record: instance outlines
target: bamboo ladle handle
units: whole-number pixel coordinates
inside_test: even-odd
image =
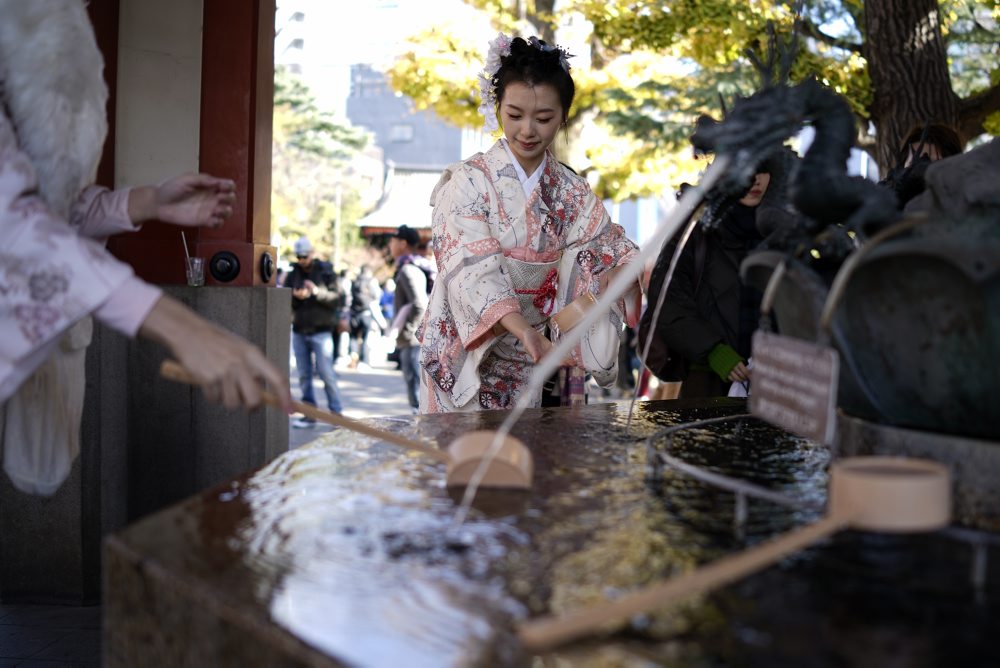
[[[308,417],[366,435],[406,449],[418,451],[445,463],[449,463],[451,458],[448,453],[424,443],[403,437],[389,431],[376,428],[359,421],[336,414],[299,401],[291,401],[292,407]],[[188,370],[174,360],[165,360],[161,365],[160,372],[163,377],[170,380],[197,386],[199,382]],[[282,407],[282,402],[278,396],[264,388],[260,389],[263,402],[276,407]]]
[[[521,626],[519,636],[526,649],[540,652],[639,613],[726,584],[760,569],[835,532],[850,526],[855,529],[896,533],[933,531],[948,525],[951,517],[951,485],[948,467],[930,460],[877,456],[842,458],[831,465],[827,516],[816,523],[797,529],[737,554],[728,556],[701,567],[690,573],[638,591],[612,602],[598,605],[560,617],[543,618]]]
[[[714,561],[687,574],[624,596],[612,602],[600,604],[562,617],[548,617],[535,620],[521,626],[518,633],[524,647],[531,652],[543,652],[584,635],[604,629],[613,622],[619,622],[632,616],[731,582],[778,561],[782,558],[850,525],[851,517],[846,515],[830,515],[815,523],[793,531],[737,554]]]

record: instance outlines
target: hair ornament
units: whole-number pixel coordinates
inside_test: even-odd
[[[499,124],[496,115],[496,86],[495,77],[501,66],[501,57],[510,55],[511,49],[511,38],[501,32],[491,41],[484,70],[479,74],[480,95],[482,102],[478,109],[484,118],[484,130],[491,134],[499,130]]]

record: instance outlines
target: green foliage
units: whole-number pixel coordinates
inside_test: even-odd
[[[989,114],[983,124],[985,131],[991,135],[996,136],[1000,136],[1000,111]]]
[[[282,130],[283,139],[288,146],[306,154],[343,161],[348,160],[356,151],[364,148],[369,142],[369,136],[350,125],[336,121],[331,113],[319,109],[307,86],[284,67],[278,67],[275,72],[274,93],[274,107],[281,110]]]
[[[361,193],[352,176],[353,166],[362,156],[362,152],[371,142],[370,136],[345,122],[339,122],[328,112],[319,109],[307,85],[280,66],[275,73],[275,97],[272,154],[272,226],[283,241],[286,259],[290,259],[290,244],[300,236],[309,236],[321,256],[331,257],[335,248],[339,251],[362,243],[354,222],[365,214]],[[340,217],[339,234],[334,233]]]
[[[972,2],[968,0],[941,0],[941,10],[945,20],[944,33],[948,43],[949,64],[953,85],[957,94],[964,97],[1000,83],[1000,30],[1000,3],[993,2],[992,12],[988,11],[984,3]]]
[[[477,76],[482,67],[482,55],[485,50],[484,45],[470,44],[459,36],[440,29],[434,29],[411,37],[407,43],[409,50],[400,55],[388,73],[390,84],[395,90],[408,96],[413,100],[417,109],[431,109],[441,118],[460,127],[475,127],[482,124],[482,119],[477,110],[480,103]]]
[[[573,143],[571,162],[578,171],[597,173],[595,191],[616,199],[658,193],[686,178],[695,168],[687,141],[697,115],[705,113],[720,118],[722,104],[731,105],[734,96],[754,93],[760,82],[745,52],[762,53],[767,42],[766,27],[771,21],[786,40],[796,31],[792,2],[761,0],[563,0],[553,14],[535,11],[544,3],[528,0],[465,0],[490,16],[495,28],[523,35],[540,33],[549,21],[562,29],[585,20],[591,25],[591,66],[573,69],[578,95],[570,114]],[[863,0],[806,0],[798,33],[799,48],[790,73],[791,84],[813,76],[845,97],[863,129],[872,118],[873,91],[864,56]],[[463,36],[438,29],[413,37],[389,74],[393,88],[411,97],[418,108],[432,108],[441,117],[464,128],[481,126],[477,79],[486,45],[471,42]],[[1000,11],[994,1],[940,0],[942,28],[947,44],[955,93],[963,98],[996,84],[1000,69],[997,27]],[[995,114],[987,119],[986,128],[995,134],[998,122]],[[537,21],[532,25],[523,22],[518,8]]]

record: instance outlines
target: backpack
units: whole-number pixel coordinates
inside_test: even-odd
[[[417,256],[413,256],[413,259],[406,263],[417,267],[424,273],[426,280],[426,291],[427,295],[430,295],[435,281],[437,270],[433,263],[425,258],[417,258]]]
[[[660,334],[656,325],[650,322],[667,274],[672,256],[670,244],[666,244],[660,254],[650,276],[647,305],[640,319],[637,332],[638,340],[637,352],[640,356],[645,348],[647,340],[651,334],[652,338],[645,364],[653,375],[665,382],[681,382],[687,377],[690,363],[679,355],[671,353],[667,346],[665,337]],[[693,293],[697,294],[705,268],[707,252],[707,240],[703,233],[696,233],[691,241],[694,243],[695,282]]]
[[[371,286],[372,276],[366,277],[358,277],[353,280],[351,286],[351,311],[358,313],[368,310],[374,298]]]
[[[432,268],[427,266],[423,266],[419,264],[417,266],[424,272],[426,279],[426,291],[428,295],[430,295],[435,281],[436,275],[436,271]]]

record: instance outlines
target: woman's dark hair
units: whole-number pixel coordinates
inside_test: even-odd
[[[940,157],[944,158],[961,154],[963,150],[963,145],[957,132],[950,126],[938,123],[929,123],[915,126],[906,134],[901,146],[901,151],[905,155],[909,152],[911,144],[935,145],[939,150]]]
[[[575,93],[575,84],[565,65],[566,53],[561,48],[552,46],[539,39],[532,39],[533,44],[517,36],[511,42],[509,56],[501,56],[501,64],[494,78],[497,93],[497,117],[500,118],[499,110],[508,84],[521,82],[531,86],[546,84],[553,86],[557,92],[563,109],[564,120],[568,116]]]

